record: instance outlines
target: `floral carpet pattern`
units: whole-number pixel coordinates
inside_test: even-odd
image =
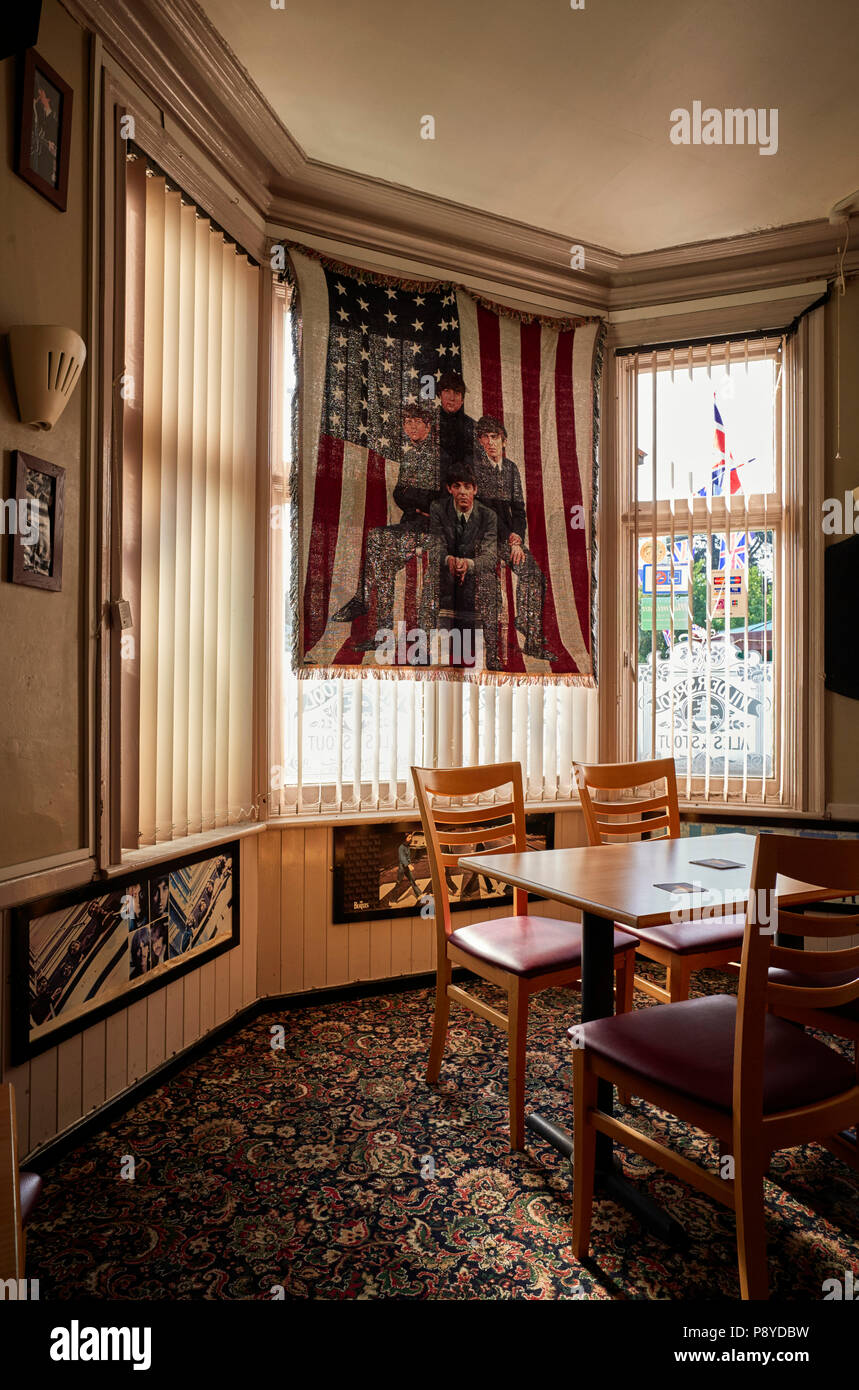
[[[691,1239],[687,1251],[673,1250],[643,1232],[630,1213],[606,1199],[594,1204],[592,1258],[583,1266],[570,1255],[571,1172],[563,1156],[529,1132],[527,1152],[512,1155],[508,1148],[505,1039],[494,1027],[454,1005],[440,1088],[430,1089],[423,1080],[431,1029],[433,991],[406,988],[397,993],[265,1014],[196,1061],[44,1174],[45,1191],[28,1232],[28,1277],[39,1279],[41,1299],[636,1299],[732,1299],[738,1297],[734,1215],[627,1150],[618,1151],[626,1175],[678,1218]],[[766,1189],[771,1295],[775,1300],[820,1300],[823,1281],[859,1267],[859,1176],[821,1146],[809,1145],[775,1155]],[[531,1003],[526,1106],[571,1127],[571,1057],[565,1029],[580,1016],[576,991],[546,991]],[[715,1143],[665,1114],[634,1100],[625,1117],[694,1158],[718,1166]],[[694,977],[698,993],[734,988],[733,982],[713,971]],[[498,992],[477,982],[473,991],[497,1004]],[[637,994],[638,1008],[653,1003]]]

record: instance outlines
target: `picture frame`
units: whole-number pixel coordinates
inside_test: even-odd
[[[61,211],[66,211],[71,141],[73,90],[34,48],[28,48],[23,55],[18,107],[19,137],[15,172]]]
[[[61,591],[63,559],[65,470],[62,466],[38,458],[16,449],[13,453],[13,492],[15,508],[14,527],[10,549],[10,582],[53,591]],[[12,530],[11,520],[7,529]]]
[[[432,897],[432,887],[424,833],[420,822],[401,821],[388,824],[338,827],[333,830],[333,924],[338,925],[359,921],[427,915]],[[512,905],[513,890],[481,875],[463,874],[459,869],[449,871],[454,890],[450,895],[451,912],[493,906]],[[554,815],[547,811],[526,814],[527,847],[532,850],[554,848]],[[486,828],[492,824],[491,807],[487,807]]]
[[[12,917],[12,1065],[21,1064],[240,944],[240,898],[239,841],[234,841],[133,870],[111,879],[101,879],[62,895],[39,899],[14,910]]]

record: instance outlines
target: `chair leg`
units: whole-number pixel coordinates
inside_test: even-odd
[[[526,984],[514,976],[508,991],[508,1082],[510,1125],[510,1151],[524,1150],[524,1106],[527,1032],[529,995]]]
[[[589,1112],[597,1108],[597,1077],[587,1064],[586,1048],[574,1049],[573,1058],[574,1149],[573,1158],[573,1254],[578,1261],[586,1258],[589,1250],[595,1176],[596,1130],[589,1121]]]
[[[683,1001],[689,999],[690,979],[691,971],[682,959],[674,957],[667,967],[667,985],[670,1003]]]
[[[447,989],[451,981],[451,963],[446,957],[439,963],[437,973],[437,983],[433,1030],[427,1073],[427,1083],[436,1084],[439,1079],[441,1064],[447,1035],[450,1005]]]
[[[741,1296],[743,1300],[766,1300],[769,1296],[769,1288],[763,1191],[764,1169],[760,1162],[744,1158],[741,1145],[736,1145],[734,1184],[738,1256]]]

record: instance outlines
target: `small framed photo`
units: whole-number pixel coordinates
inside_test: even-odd
[[[62,211],[66,211],[71,137],[73,89],[31,48],[24,53],[19,105],[19,123],[20,137],[17,155],[16,172],[35,189]]]
[[[7,531],[11,532],[11,582],[49,590],[61,590],[62,579],[65,470],[60,466],[37,458],[22,451],[13,451],[15,517],[6,517]]]

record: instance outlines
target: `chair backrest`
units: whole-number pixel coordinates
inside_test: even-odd
[[[24,1249],[17,1149],[15,1094],[12,1084],[0,1085],[0,1279],[22,1278],[24,1274]]]
[[[608,764],[585,764],[574,762],[573,767],[581,801],[589,843],[595,845],[612,842],[620,837],[637,837],[666,829],[668,839],[680,836],[680,825],[675,765],[673,759],[665,758],[639,762]],[[593,793],[609,792],[616,793],[631,792],[663,780],[666,788],[663,792],[644,797],[594,798]]]
[[[526,844],[523,780],[521,763],[511,762],[483,766],[436,769],[415,767],[411,769],[426,842],[431,872],[439,950],[443,953],[446,939],[451,933],[450,903],[445,870],[457,870],[459,856],[487,855],[525,850]],[[476,804],[476,797],[510,785],[510,795],[501,802]],[[527,911],[527,894],[517,888],[514,892],[514,912],[520,916]]]
[[[765,1021],[769,1005],[789,1002],[793,1007],[813,1009],[837,1008],[859,998],[859,946],[838,951],[788,948],[774,943],[775,934],[817,939],[858,933],[859,914],[835,915],[778,908],[776,889],[778,874],[851,896],[859,892],[859,840],[764,834],[758,836],[752,870],[742,954],[734,1060],[734,1112],[760,1124],[763,1111],[763,1062]],[[769,980],[770,967],[816,977],[813,986],[778,983]],[[847,970],[854,972],[854,978],[846,983],[826,985],[826,976]]]

